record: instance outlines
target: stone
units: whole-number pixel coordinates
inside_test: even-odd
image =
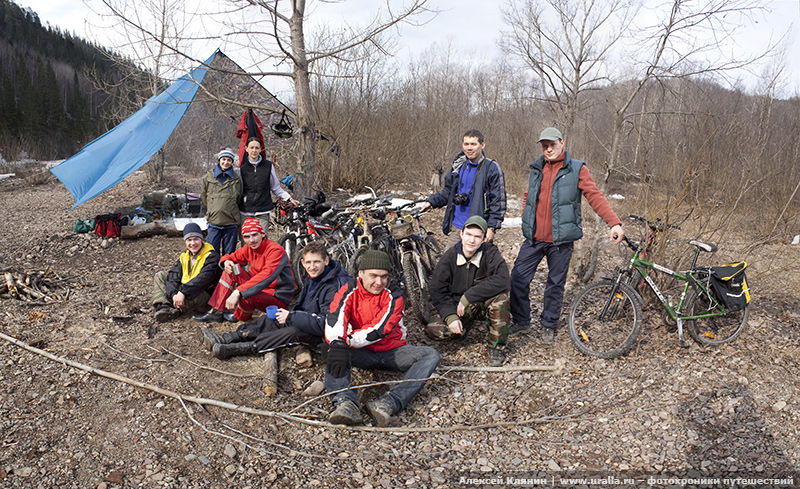
[[[325,391],[325,387],[323,381],[315,380],[302,394],[307,397],[312,397],[317,396]]]
[[[548,469],[554,472],[559,472],[562,470],[561,468],[557,462],[553,460],[548,460],[547,465]]]
[[[774,412],[778,412],[782,411],[785,408],[787,404],[785,401],[781,400],[772,405],[772,409]]]
[[[237,453],[236,449],[231,445],[227,445],[225,448],[223,453],[227,456],[231,458],[235,457]]]
[[[123,479],[122,475],[119,471],[113,470],[108,473],[104,479],[104,481],[109,482],[116,484],[121,484],[123,483]]]

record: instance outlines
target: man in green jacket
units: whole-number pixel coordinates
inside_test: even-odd
[[[237,245],[238,229],[240,222],[240,214],[238,204],[241,197],[242,186],[241,179],[233,167],[235,153],[229,147],[223,147],[217,157],[217,165],[205,174],[202,181],[201,200],[207,210],[208,240],[221,257],[235,251]]]

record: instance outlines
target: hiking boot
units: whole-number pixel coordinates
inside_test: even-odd
[[[546,344],[554,344],[555,330],[554,328],[544,327],[542,331],[541,338],[542,342]]]
[[[157,309],[154,315],[156,322],[164,322],[172,320],[180,316],[181,312],[180,310],[165,304],[160,304]]]
[[[531,324],[529,323],[522,324],[518,323],[512,323],[509,329],[509,335],[513,335],[521,333],[525,333],[530,330]]]
[[[241,335],[236,331],[220,334],[213,331],[201,325],[200,329],[202,334],[202,343],[205,348],[212,351],[214,345],[219,344],[228,344],[241,341],[242,339]]]
[[[295,359],[297,366],[302,367],[310,367],[313,363],[312,357],[310,352],[308,348],[302,346],[298,347],[295,355]]]
[[[212,353],[217,359],[224,360],[234,356],[249,356],[258,354],[258,350],[254,342],[235,342],[237,343],[225,344],[219,343],[212,346]]]
[[[239,321],[232,312],[226,312],[222,314],[222,317],[225,321],[234,323]]]
[[[204,314],[191,316],[193,320],[205,323],[211,323],[215,322],[219,323],[223,321],[223,314],[215,311],[211,311]]]
[[[351,399],[345,399],[337,403],[336,407],[333,412],[329,415],[328,421],[332,424],[337,424],[350,425],[359,424],[362,420],[358,406]]]
[[[498,348],[489,348],[488,352],[489,364],[492,367],[498,367],[503,365],[506,359],[505,353]]]
[[[387,426],[390,420],[394,410],[393,404],[390,400],[386,399],[383,396],[372,402],[367,403],[366,407],[369,415],[372,419],[374,426],[381,427]]]

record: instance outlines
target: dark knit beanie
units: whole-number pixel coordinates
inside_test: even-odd
[[[183,229],[183,236],[184,240],[194,237],[198,238],[203,239],[203,235],[202,231],[200,227],[197,223],[192,222],[185,225]]]
[[[377,250],[367,250],[363,255],[359,263],[358,269],[359,271],[371,269],[377,269],[391,271],[391,263],[389,257],[385,252]]]

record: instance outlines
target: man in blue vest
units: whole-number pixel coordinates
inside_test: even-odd
[[[464,134],[462,140],[462,151],[453,162],[451,170],[445,177],[443,190],[430,196],[422,206],[421,209],[446,207],[442,230],[449,237],[445,249],[450,248],[460,241],[460,232],[468,218],[474,215],[482,217],[488,224],[485,241],[489,242],[493,240],[496,230],[500,228],[506,211],[506,196],[504,175],[498,163],[485,157],[484,150],[485,146],[484,137],[480,131],[472,129]],[[455,227],[455,233],[450,231]]]
[[[522,231],[525,239],[521,246],[511,274],[511,298],[510,305],[513,324],[509,330],[512,334],[527,330],[530,326],[530,284],[542,259],[547,257],[548,275],[540,318],[543,342],[549,344],[554,342],[554,334],[561,312],[564,289],[574,244],[583,234],[581,223],[581,195],[585,196],[591,206],[610,226],[609,238],[616,244],[620,242],[624,235],[620,220],[594,182],[585,163],[571,158],[570,154],[564,150],[564,141],[560,130],[551,127],[544,130],[539,137],[543,155],[532,163],[528,189],[525,195],[522,222]]]

